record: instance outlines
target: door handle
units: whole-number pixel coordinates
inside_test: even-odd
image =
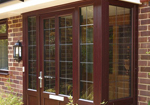
[[[40,71],[40,76],[38,78],[40,81],[40,88],[42,88],[42,78],[43,80],[42,75],[42,71]]]

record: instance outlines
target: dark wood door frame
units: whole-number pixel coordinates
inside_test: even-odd
[[[109,105],[115,104],[116,105],[127,105],[130,103],[134,104],[132,105],[137,105],[137,74],[138,62],[137,64],[138,58],[138,28],[138,5],[134,5],[130,3],[123,2],[116,0],[85,0],[83,1],[66,4],[59,6],[52,7],[45,9],[39,10],[32,12],[24,13],[23,16],[23,53],[23,66],[28,67],[27,64],[27,55],[28,51],[27,44],[28,39],[27,38],[28,33],[27,32],[27,18],[31,16],[37,16],[37,30],[40,30],[39,26],[40,24],[40,17],[44,14],[55,13],[56,11],[60,11],[64,10],[73,9],[73,15],[74,19],[73,24],[73,36],[74,40],[73,41],[74,45],[73,52],[77,52],[78,53],[73,53],[73,60],[78,61],[73,63],[73,74],[74,81],[78,81],[77,82],[73,82],[73,88],[77,88],[78,89],[73,89],[74,91],[73,96],[74,94],[74,100],[80,104],[85,105],[93,105],[93,103],[85,102],[78,100],[79,98],[80,93],[79,88],[79,70],[80,66],[79,61],[80,61],[79,56],[79,36],[80,38],[79,31],[79,7],[90,5],[94,5],[94,68],[93,76],[94,78],[94,100],[93,100],[95,105],[99,105],[103,100],[108,100],[108,94],[109,78],[108,80],[109,75],[108,71],[109,67],[108,68],[109,57],[108,59],[109,51],[108,47],[109,41],[108,30],[109,24],[108,19],[109,21],[109,4],[120,6],[132,7],[133,15],[133,33],[132,33],[134,38],[133,43],[133,61],[134,59],[133,68],[134,72],[133,79],[133,86],[134,90],[133,93],[133,97],[129,98],[112,101]],[[23,74],[23,96],[24,104],[27,105],[26,101],[27,99],[27,92],[26,94],[27,86],[27,79],[26,81],[27,76],[27,72],[24,73]],[[39,45],[40,47],[39,43],[37,48],[38,50],[37,54],[39,55]],[[37,31],[37,35],[39,38],[39,31]],[[39,76],[39,70],[36,75]],[[40,63],[38,59],[37,61],[39,65]],[[40,100],[38,101],[39,105],[40,105]],[[37,67],[40,68],[41,64]],[[40,94],[38,94],[38,97],[40,97]],[[36,40],[39,42],[39,39]],[[78,77],[75,76],[78,75]],[[38,87],[39,89],[39,84]],[[27,71],[27,67],[26,70]]]
[[[28,17],[31,17],[29,16],[24,16],[23,19],[24,17],[23,22],[23,28],[24,26],[23,31],[23,65],[25,68],[25,72],[23,74],[23,101],[24,105],[27,105],[27,98],[28,100],[27,94],[29,94],[28,91]],[[34,96],[36,95],[38,99],[38,105],[40,105],[40,92],[39,92],[40,90],[38,78],[36,79],[37,83],[37,87],[36,85],[37,89],[37,92],[36,93],[34,92],[29,93]],[[36,30],[39,30],[39,15],[36,15]],[[39,43],[36,43],[36,55],[39,55]],[[38,42],[39,42],[39,31],[37,31],[36,33],[36,37],[37,36],[35,40]],[[37,78],[39,75],[39,67],[41,66],[37,65],[37,73],[36,71]],[[39,56],[37,56],[36,61],[38,65],[40,61],[39,60]],[[27,31],[24,31],[25,30]]]
[[[56,95],[59,95],[60,97],[59,92],[59,16],[61,16],[72,15],[73,17],[73,13],[74,9],[69,9],[67,10],[56,12],[49,14],[45,14],[40,16],[40,41],[41,39],[40,44],[40,48],[42,51],[40,53],[40,57],[41,61],[40,66],[41,64],[40,69],[41,71],[42,69],[43,74],[43,78],[44,76],[44,51],[41,49],[45,49],[43,48],[44,44],[43,46],[44,42],[43,27],[44,27],[43,25],[43,21],[44,19],[53,18],[55,19],[55,34],[56,32],[55,37],[55,47],[56,45],[55,50],[56,48],[55,53],[55,58],[56,56],[55,60],[56,58],[55,63],[55,73],[56,71],[55,75],[56,79],[55,78],[56,91]],[[45,93],[43,93],[44,89],[42,88],[41,90],[41,94],[42,98],[45,98],[49,97],[49,94]],[[65,98],[64,101],[66,104],[68,101],[68,97],[62,96]],[[42,105],[43,105],[44,102],[43,99],[41,99]],[[44,87],[44,79],[43,80],[43,85],[42,87]]]

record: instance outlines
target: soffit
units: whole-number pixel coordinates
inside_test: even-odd
[[[19,15],[23,13],[29,12],[32,11],[46,8],[50,7],[64,4],[78,1],[82,1],[80,0],[24,0],[24,2],[22,2],[18,0],[12,0],[12,1],[0,4],[0,19],[8,18],[11,17]],[[123,1],[137,4],[141,4],[140,0],[121,0],[119,1]]]
[[[140,0],[119,0],[122,1],[133,3],[136,4],[141,4]]]
[[[13,0],[15,1],[12,1],[5,3],[0,4],[0,19],[8,18],[11,17],[15,16],[20,15],[23,13],[29,12],[32,11],[46,8],[59,5],[65,4],[73,2],[79,1],[81,0],[26,0],[23,2],[17,1]]]

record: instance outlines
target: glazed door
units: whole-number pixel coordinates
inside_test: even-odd
[[[38,57],[39,53],[38,48],[38,42],[37,44],[38,38],[38,34],[37,27],[38,23],[37,25],[38,20],[36,16],[32,16],[30,17],[26,17],[28,21],[29,22],[23,23],[28,25],[27,30],[29,31],[24,32],[25,36],[23,37],[26,37],[24,41],[25,45],[23,54],[25,55],[23,63],[24,62],[25,62],[24,64],[25,68],[24,79],[24,85],[23,90],[25,91],[24,98],[24,105],[40,105],[40,91],[38,77],[39,70],[39,66],[38,61],[39,61]]]
[[[65,11],[63,12],[58,12],[53,14],[43,15],[40,18],[40,60],[41,70],[39,74],[40,87],[41,93],[41,105],[65,105],[67,101],[67,97],[64,96],[72,95],[73,89],[72,67],[73,62],[72,59],[72,19],[72,12]],[[62,13],[66,13],[67,14],[62,14]]]

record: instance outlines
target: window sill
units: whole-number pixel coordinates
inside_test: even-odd
[[[9,75],[9,70],[1,70],[0,68],[0,75]]]

